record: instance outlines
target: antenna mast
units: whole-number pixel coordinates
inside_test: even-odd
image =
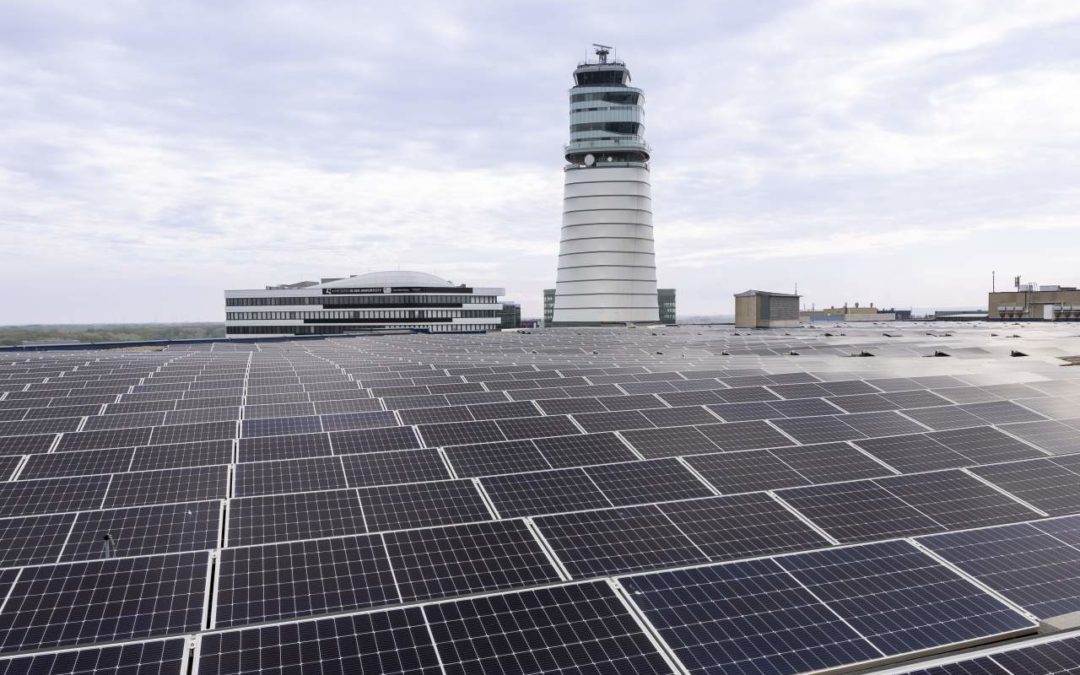
[[[607,62],[608,56],[614,48],[613,47],[595,43],[591,46],[596,47],[595,52],[598,57],[600,64],[606,64]]]

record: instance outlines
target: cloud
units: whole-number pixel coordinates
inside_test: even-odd
[[[400,267],[422,269],[468,283],[505,286],[530,315],[540,313],[540,291],[554,282],[561,209],[561,147],[566,139],[566,95],[570,71],[594,40],[614,43],[647,94],[659,279],[679,289],[680,311],[695,314],[730,311],[732,291],[802,280],[818,305],[853,299],[851,289],[906,305],[976,305],[983,300],[985,269],[1073,284],[1080,241],[1080,117],[1080,58],[1073,44],[1080,22],[1080,7],[1064,0],[993,3],[928,1],[627,4],[622,11],[569,3],[412,3],[400,6],[347,3],[159,3],[109,0],[94,3],[14,2],[0,6],[0,284],[35,291],[0,295],[4,323],[222,318],[221,289]],[[896,287],[897,272],[916,268],[921,279]]]

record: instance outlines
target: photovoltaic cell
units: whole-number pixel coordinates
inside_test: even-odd
[[[32,675],[36,674],[63,675],[179,675],[183,672],[187,641],[181,637],[172,639],[125,643],[118,645],[51,652],[0,659],[0,675]]]
[[[220,556],[214,626],[223,627],[395,603],[400,600],[381,537],[376,534],[222,549]]]
[[[672,522],[655,505],[606,509],[538,517],[535,523],[564,566],[573,578],[584,578],[649,569],[706,562],[708,558],[687,536],[672,526]]]
[[[971,468],[972,472],[1052,516],[1080,512],[1080,474],[1074,472],[1049,459],[1041,459]]]
[[[8,518],[0,519],[0,567],[4,568],[32,564],[55,562],[64,546],[65,541],[76,518],[74,513]]]
[[[109,476],[78,477],[7,482],[0,483],[0,517],[53,513],[85,510],[99,508],[109,485]]]
[[[285,494],[230,500],[228,514],[228,545],[237,546],[364,533],[366,529],[361,507],[356,491],[351,489],[304,493]]]
[[[690,673],[797,673],[827,669],[881,658],[881,653],[851,627],[842,621],[772,560],[765,560],[660,572],[619,579],[633,600]]]
[[[736,493],[775,489],[810,484],[807,478],[766,450],[747,451],[701,455],[685,458],[688,464],[718,490],[722,493]]]
[[[467,479],[435,482],[361,488],[358,492],[368,529],[372,531],[394,530],[489,520],[492,516],[472,482]]]
[[[338,457],[318,457],[309,459],[237,464],[235,471],[234,495],[238,497],[246,497],[267,494],[329,490],[348,487],[342,466],[342,460]]]
[[[921,538],[919,542],[943,558],[1040,619],[1045,619],[1080,610],[1080,550],[1032,525],[1019,524],[1007,526],[994,527]]]
[[[430,638],[422,611],[416,607],[205,634],[200,637],[198,675],[287,675],[308,671],[322,675],[363,675],[379,673],[402,675],[441,675],[438,659]]]
[[[854,542],[943,531],[945,527],[872,481],[855,482],[794,488],[778,492],[780,497],[840,542]]]
[[[113,474],[102,508],[225,499],[228,495],[228,466],[212,466],[179,469]]]
[[[613,432],[581,435],[550,437],[536,439],[533,443],[553,468],[560,468],[631,461],[638,458]]]
[[[552,467],[530,439],[450,447],[445,449],[446,456],[453,467],[458,477],[471,477],[544,470]]]
[[[58,561],[65,562],[97,559],[118,556],[134,556],[206,550],[216,548],[219,542],[221,526],[221,501],[208,501],[84,512],[79,513]],[[108,533],[112,543],[111,553],[105,546],[104,537]]]
[[[452,478],[436,449],[418,449],[342,456],[340,460],[344,465],[345,476],[349,487],[360,487],[376,485],[404,483],[414,483],[447,479]]]
[[[663,513],[712,560],[718,561],[820,547],[828,544],[824,538],[776,501],[763,493],[747,494],[659,504],[658,508]]]
[[[540,417],[505,419],[496,421],[498,427],[508,440],[531,438],[536,438],[571,435],[581,433],[578,428],[567,416],[546,416]]]
[[[349,454],[355,454],[417,448],[421,446],[412,428],[406,427],[387,427],[383,428],[334,432],[330,434],[330,441],[334,454],[340,455]]]
[[[696,427],[670,427],[672,428],[635,430],[622,432],[619,434],[645,458],[658,458],[716,452],[720,448]]]
[[[113,559],[23,568],[0,614],[0,653],[96,642],[151,637],[195,631],[202,627],[209,568],[209,552]]]
[[[876,647],[889,656],[942,647],[1032,630],[1034,623],[903,540],[784,556],[776,560],[845,621],[863,635]]]
[[[428,620],[446,675],[470,675],[477,673],[616,673],[647,675],[672,672],[670,667],[607,583],[592,582],[474,598],[425,606],[423,610]]]
[[[481,479],[481,483],[492,501],[498,513],[504,518],[608,507],[613,505],[582,469],[561,469],[548,471],[487,477]]]
[[[560,577],[525,524],[519,520],[504,520],[386,533],[385,537],[386,547],[402,599],[406,602],[558,582]]]

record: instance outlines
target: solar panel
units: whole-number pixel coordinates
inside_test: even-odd
[[[672,672],[671,667],[609,586],[602,581],[473,598],[423,606],[446,675],[470,675],[474,673],[632,673],[642,675]]]
[[[966,466],[973,464],[971,460],[964,456],[935,441],[927,434],[915,434],[882,438],[854,440],[853,443],[903,473],[946,469]]]
[[[403,424],[411,425],[445,423],[450,422],[473,421],[474,417],[466,406],[446,406],[442,407],[405,409],[398,413]]]
[[[323,431],[332,431],[375,428],[393,426],[399,424],[392,411],[378,411],[376,412],[356,412],[325,415],[321,417]]]
[[[974,473],[1050,515],[1062,515],[1080,512],[1080,474],[1074,472],[1049,459],[1042,459],[979,467],[970,470]]]
[[[1069,638],[1070,639],[1057,640],[996,653],[990,658],[996,663],[1004,667],[1010,673],[1028,675],[1067,675],[1075,672],[1080,660],[1080,640]]]
[[[777,410],[770,402],[760,401],[756,402],[711,404],[707,407],[726,422],[762,420],[784,415]]]
[[[619,579],[631,597],[689,673],[796,673],[829,669],[879,658],[882,653],[820,602],[771,559],[689,569],[666,571]]]
[[[619,434],[645,458],[658,458],[716,452],[720,448],[697,427],[670,427],[670,428],[624,431]]]
[[[41,478],[56,478],[72,476],[84,476],[126,471],[130,466],[134,452],[133,448],[114,448],[112,449],[79,451],[60,453],[38,454],[29,457],[19,476],[23,480]]]
[[[475,420],[491,420],[508,418],[527,417],[540,415],[539,409],[530,402],[499,402],[501,403],[481,404],[467,406],[469,410]]]
[[[791,555],[777,559],[779,564],[886,655],[898,655],[1031,631],[1035,626],[1030,620],[903,540]]]
[[[908,504],[918,509],[948,529],[972,528],[1039,518],[1039,514],[973,477],[958,470],[950,470],[913,476],[897,476],[874,481]]]
[[[225,439],[232,439],[236,437],[236,422],[231,421],[176,425],[155,427],[149,445],[161,445]]]
[[[545,414],[552,415],[599,412],[603,412],[608,409],[595,398],[586,398],[573,398],[537,400],[536,403]]]
[[[574,419],[585,431],[593,433],[600,432],[633,429],[643,429],[655,427],[641,412],[634,410],[624,411],[581,414],[575,414]]]
[[[439,453],[433,449],[418,449],[342,456],[340,460],[344,467],[345,478],[349,487],[358,487],[385,484],[412,483],[447,479],[451,477]]]
[[[717,422],[716,417],[708,412],[704,407],[698,406],[668,408],[642,411],[642,413],[650,422],[659,427],[684,426],[698,424],[708,424]]]
[[[7,482],[0,483],[0,517],[54,513],[99,508],[111,481],[108,476],[78,477]]]
[[[505,518],[571,511],[612,506],[611,502],[582,469],[560,469],[547,471],[486,477],[479,480],[500,516]]]
[[[825,444],[774,448],[768,451],[813,483],[823,483],[854,480],[892,475],[894,473],[880,463],[846,443],[829,443]]]
[[[548,437],[533,440],[534,444],[553,468],[560,468],[631,461],[638,458],[613,432],[570,436]]]
[[[767,450],[759,450],[701,455],[685,458],[689,465],[722,493],[733,493],[766,490],[810,484],[809,480]]]
[[[203,626],[205,611],[205,598],[209,581],[209,553],[201,552],[113,559],[22,568],[21,573],[0,613],[0,653],[104,641],[151,637],[195,631]]]
[[[228,466],[212,466],[178,469],[113,474],[108,492],[100,508],[105,508],[226,499],[228,489]]]
[[[790,439],[765,422],[759,421],[748,421],[720,424],[702,425],[697,428],[722,450],[727,451],[744,450],[794,445]]]
[[[231,463],[233,458],[233,440],[217,440],[169,445],[148,446],[136,448],[130,466],[127,470],[136,471],[219,465]]]
[[[507,440],[494,421],[475,421],[468,422],[421,425],[417,428],[426,447],[437,447],[453,445],[460,445]]]
[[[356,491],[351,489],[304,493],[283,494],[241,499],[233,499],[229,501],[227,540],[228,545],[237,546],[364,533],[366,528],[361,506]]]
[[[996,429],[984,426],[970,429],[943,431],[928,434],[930,438],[967,457],[972,464],[985,464],[1044,457],[1044,453],[1009,436]]]
[[[506,520],[387,533],[385,537],[386,547],[402,599],[406,602],[557,582],[561,577],[548,559],[537,541],[521,520]]]
[[[921,538],[920,543],[1012,602],[1039,618],[1044,619],[1080,610],[1080,550],[1045,532],[1038,525],[1019,524],[980,529]]]
[[[77,515],[69,513],[50,515],[8,518],[0,519],[0,567],[4,568],[32,564],[55,562],[58,558]]]
[[[704,562],[708,560],[704,552],[684,534],[654,505],[585,511],[538,517],[533,521],[570,575],[575,578],[586,578],[626,572]]]
[[[898,435],[923,432],[925,428],[921,425],[895,412],[871,412],[846,415],[838,417],[842,422],[852,427],[867,437],[877,437]]]
[[[311,416],[270,418],[264,419],[246,419],[241,422],[241,436],[247,438],[263,436],[286,435],[322,432],[321,417]]]
[[[471,477],[544,470],[552,467],[530,439],[449,447],[445,449],[446,456],[458,477]]]
[[[223,549],[220,554],[213,627],[229,627],[258,622],[396,603],[400,600],[382,538],[376,535],[352,536]]]
[[[658,508],[663,513],[712,560],[717,561],[788,551],[809,549],[826,545],[827,540],[776,501],[763,493],[746,494],[658,504]]]
[[[777,419],[772,422],[786,434],[793,438],[801,444],[812,444],[843,441],[862,438],[867,436],[844,422],[838,417],[824,417],[792,418]]]
[[[220,538],[222,509],[220,501],[197,502],[83,512],[79,514],[72,527],[63,529],[66,540],[62,555],[55,559],[62,562],[90,560],[115,556],[135,556],[205,550],[217,548]],[[104,535],[110,535],[111,547],[106,549]]]
[[[585,472],[613,504],[617,506],[713,496],[714,492],[676,459],[653,460],[586,467]]]
[[[1052,454],[1058,455],[1080,453],[1080,436],[1075,428],[1056,421],[1037,421],[1003,425],[1001,429]]]
[[[205,634],[200,637],[198,647],[198,675],[284,675],[288,673],[312,671],[324,675],[342,675],[360,673],[392,673],[402,675],[442,675],[421,608],[407,608]]]
[[[840,542],[854,542],[943,531],[945,527],[872,481],[865,481],[793,488],[778,492],[779,496]]]
[[[905,415],[934,430],[943,430],[973,427],[985,424],[984,420],[964,410],[958,406],[943,406],[941,407],[924,408],[904,410]]]
[[[496,421],[496,423],[504,436],[510,440],[529,438],[537,438],[568,435],[580,433],[579,428],[566,416],[545,416],[541,417],[506,419]]]
[[[799,399],[765,402],[763,403],[783,417],[798,417],[832,415],[842,411],[828,401],[832,399],[808,398],[806,399]],[[777,414],[769,414],[768,418],[775,418]]]
[[[133,642],[117,645],[41,653],[25,656],[0,659],[0,675],[26,675],[47,673],[51,675],[180,675],[186,671],[187,651],[187,641],[181,638],[143,642]]]
[[[138,428],[136,429],[118,429],[69,433],[63,435],[56,449],[57,452],[111,448],[130,447],[145,445],[150,441],[152,428]]]
[[[1034,421],[1046,419],[1041,415],[1010,401],[993,401],[991,402],[977,403],[960,406],[967,412],[973,414],[991,424],[999,424]]]
[[[362,488],[358,492],[368,530],[374,531],[406,529],[487,520],[492,517],[481,496],[472,482],[467,479],[435,482]]]
[[[375,429],[342,431],[330,433],[330,442],[335,454],[339,455],[407,449],[422,447],[411,427],[387,427]]]

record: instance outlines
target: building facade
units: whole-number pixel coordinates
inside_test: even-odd
[[[1024,320],[1075,321],[1080,320],[1080,291],[1075,287],[1048,285],[1023,284],[1016,291],[1002,292],[991,292],[988,296],[988,318],[994,320]]]
[[[749,290],[735,295],[736,315],[736,326],[747,328],[786,328],[799,326],[799,295],[753,290]]]
[[[870,322],[893,321],[898,320],[898,310],[875,308],[873,303],[866,307],[857,302],[852,306],[845,304],[844,306],[800,311],[800,320],[804,322]],[[909,320],[911,314],[910,310],[900,310]]]
[[[521,327],[522,323],[521,316],[521,307],[519,303],[508,301],[502,302],[502,309],[500,313],[500,328],[505,329],[513,329]]]
[[[650,149],[644,140],[643,90],[630,86],[630,72],[624,63],[608,58],[611,48],[598,46],[596,62],[580,63],[573,73],[574,85],[570,90],[570,143],[565,147],[564,206],[554,305],[550,325],[573,326],[659,322],[649,166]]]
[[[657,289],[658,323],[669,325],[677,324],[676,299],[676,288]],[[552,326],[556,293],[556,289],[544,289],[544,299],[543,303],[544,313],[543,322],[545,326]]]
[[[457,285],[433,275],[417,272],[390,271],[372,273],[316,283],[308,282],[248,290],[225,290],[226,335],[230,337],[256,337],[358,333],[391,329],[409,329],[442,333],[499,330],[503,306],[498,297],[506,292],[501,288],[479,288]]]

